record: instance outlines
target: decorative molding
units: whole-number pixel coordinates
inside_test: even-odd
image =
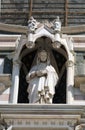
[[[15,50],[16,49],[16,45],[17,39],[20,37],[24,37],[21,39],[23,39],[22,43],[19,41],[19,44],[24,44],[23,43],[25,40],[26,42],[26,35],[21,35],[23,36],[19,35],[7,35],[3,34],[5,35],[0,35],[0,42],[1,40],[0,45],[0,50],[6,49],[7,51],[7,49],[11,50]],[[69,39],[72,38],[74,42],[73,43],[74,50],[80,50],[84,51],[85,49],[85,35],[66,35],[62,34],[62,38],[66,39],[69,38]],[[46,28],[45,28],[48,32],[53,29],[50,28],[48,27]],[[43,26],[42,24],[42,27],[39,28],[35,31],[42,30],[40,28],[44,27]],[[2,46],[2,40],[4,42]],[[50,33],[53,34],[52,30]],[[4,44],[7,43],[6,45]],[[5,45],[5,49],[4,47]]]
[[[36,105],[32,104],[26,105],[21,105],[17,104],[19,105],[0,105],[1,118],[5,120],[5,121],[8,125],[9,126],[13,126],[13,128],[22,128],[22,129],[26,128],[26,130],[27,130],[27,128],[31,129],[38,128],[36,129],[44,128],[46,129],[51,128],[55,128],[57,130],[58,128],[64,130],[73,130],[74,126],[81,120],[81,115],[83,115],[84,109],[84,107],[79,105],[80,106],[70,105],[72,106],[66,105]]]
[[[30,128],[37,128],[35,127],[40,128],[47,128],[47,127],[51,128],[66,127],[74,127],[77,122],[79,121],[80,117],[80,115],[55,115],[51,114],[53,115],[49,114],[48,115],[42,114],[37,115],[39,114],[34,115],[36,114],[27,114],[23,113],[25,114],[1,114],[1,117],[5,119],[6,123],[10,126],[11,125],[15,126],[19,126],[23,127],[23,126],[27,127],[26,126]]]
[[[37,26],[39,25],[39,22],[38,22],[31,16],[28,22],[28,31],[30,32],[34,32],[35,30],[36,28],[37,30]]]
[[[40,128],[46,128],[47,127],[52,128],[65,127],[69,127],[67,126],[71,127],[75,127],[74,126],[77,122],[77,120],[73,119],[60,119],[54,118],[56,119],[52,118],[54,119],[46,119],[45,117],[41,119],[38,119],[37,117],[33,119],[30,118],[29,120],[29,117],[25,119],[24,118],[22,119],[23,116],[20,117],[22,118],[14,118],[14,117],[10,119],[8,119],[6,118],[5,120],[9,126],[12,125],[17,126],[15,125],[23,127],[21,126],[23,126],[27,127],[25,126],[32,128],[37,128],[35,127]]]
[[[66,63],[67,68],[68,67],[72,67],[74,64],[74,62],[70,60],[69,59]]]
[[[57,20],[56,18],[53,22],[53,28],[56,34],[57,31],[59,33],[61,30],[61,22],[58,16],[57,15]]]
[[[22,113],[31,114],[39,114],[43,113],[47,115],[48,114],[52,115],[55,114],[56,114],[56,115],[61,113],[61,111],[63,115],[63,113],[67,115],[67,114],[69,115],[73,115],[71,114],[76,115],[74,114],[79,115],[81,115],[84,110],[85,109],[83,105],[79,106],[81,105],[64,105],[66,104],[62,105],[56,104],[58,105],[54,104],[51,105],[47,104],[45,105],[31,104],[26,105],[28,104],[16,104],[18,105],[14,104],[16,105],[12,104],[8,104],[10,105],[0,105],[0,111],[1,113],[5,112],[6,113],[11,113],[9,114],[13,113],[16,114],[20,113],[24,114]]]
[[[13,60],[13,65],[21,65],[22,62],[19,60]]]
[[[14,51],[15,50],[19,40],[21,36],[22,35],[1,35],[0,33],[0,50],[10,50]],[[9,54],[10,54],[10,53],[9,52]]]

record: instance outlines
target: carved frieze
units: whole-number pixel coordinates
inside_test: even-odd
[[[28,28],[30,32],[34,32],[37,27],[39,23],[40,22],[38,22],[31,16],[28,22]]]
[[[5,115],[4,113],[3,117],[7,116],[6,117],[5,121],[8,125],[9,126],[13,125],[14,126],[22,127],[24,126],[30,128],[73,128],[77,122],[77,119],[75,118],[71,118],[69,115],[69,118],[66,117],[62,115],[62,117],[57,115],[58,116],[49,116],[51,115],[46,116],[42,115],[40,116],[36,116],[22,115],[13,115],[15,114],[7,115],[7,114]],[[67,130],[72,130],[70,129],[69,129]]]

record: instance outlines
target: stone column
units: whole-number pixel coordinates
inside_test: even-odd
[[[10,93],[11,94],[10,98],[10,102],[16,104],[17,102],[18,96],[19,82],[19,76],[20,66],[20,62],[19,61],[15,61],[13,62],[13,66],[12,79],[12,85]]]
[[[74,78],[74,66],[73,61],[67,61],[67,94],[66,101],[67,99],[67,104],[72,104],[73,98],[73,92]]]

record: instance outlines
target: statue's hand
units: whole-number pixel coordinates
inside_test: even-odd
[[[36,75],[36,73],[34,71],[32,74],[31,72],[30,78],[34,78]]]
[[[47,70],[44,70],[42,71],[43,75],[47,76]]]
[[[36,75],[40,77],[41,76],[46,76],[47,75],[47,71],[45,70],[39,70],[41,71],[37,71],[36,74]]]
[[[33,72],[32,73],[27,75],[26,78],[26,80],[29,84],[29,81],[37,76],[35,71]]]
[[[42,71],[37,71],[36,74],[38,77],[42,76]]]

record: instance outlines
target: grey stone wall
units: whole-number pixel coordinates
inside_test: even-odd
[[[40,21],[44,20],[48,20],[51,21],[57,17],[55,16],[59,16],[62,22],[62,25],[66,25],[65,24],[67,18],[67,24],[68,26],[72,25],[85,24],[85,0],[68,0],[67,9],[66,6],[66,0],[33,0],[33,5],[32,9],[33,13],[32,14],[34,17],[35,18]],[[2,7],[1,12],[2,10],[1,17],[0,23],[1,22],[14,24],[18,24],[27,25],[27,22],[29,18],[30,2],[30,0],[2,0],[1,5]],[[67,10],[67,14],[66,12]]]

